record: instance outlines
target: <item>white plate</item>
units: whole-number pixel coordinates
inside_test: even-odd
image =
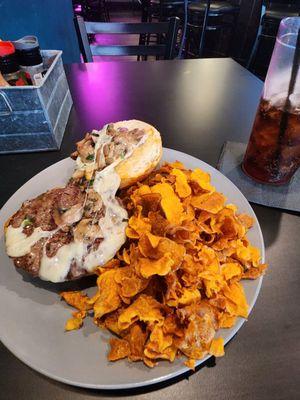
[[[33,279],[15,270],[12,261],[5,255],[3,233],[1,233],[0,254],[1,263],[0,284],[0,337],[5,346],[24,363],[43,374],[59,381],[78,386],[90,388],[109,389],[132,388],[156,383],[180,375],[188,370],[183,364],[183,359],[178,359],[172,364],[162,360],[156,368],[149,369],[140,362],[132,363],[121,361],[110,363],[107,359],[109,333],[99,330],[93,323],[91,318],[87,318],[82,330],[64,333],[65,320],[70,316],[70,308],[59,300],[58,292],[64,289],[63,284],[58,285],[43,282],[38,279]],[[211,174],[212,182],[216,189],[226,195],[229,201],[237,205],[240,212],[250,214],[256,221],[248,236],[253,245],[260,248],[264,262],[264,245],[260,226],[251,207],[246,199],[233,183],[214,168],[196,158],[180,152],[164,148],[163,160],[170,162],[177,160],[183,162],[188,169],[199,167]],[[65,184],[72,172],[73,160],[67,158],[42,171],[26,183],[9,199],[0,212],[0,227],[20,207],[22,202],[38,195],[53,187]],[[256,300],[262,283],[262,278],[252,281],[242,281],[251,310]],[[232,329],[218,331],[227,343],[241,327],[245,320],[240,318]],[[201,364],[205,358],[196,364]]]

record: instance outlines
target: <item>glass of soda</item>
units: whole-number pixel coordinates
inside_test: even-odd
[[[259,182],[279,185],[288,183],[300,165],[300,74],[299,70],[300,58],[300,17],[282,19],[272,57],[268,71],[249,142],[242,165],[243,171],[250,177]]]

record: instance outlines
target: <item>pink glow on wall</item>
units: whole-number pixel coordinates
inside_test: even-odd
[[[80,113],[78,116],[87,130],[95,129],[99,129],[105,124],[110,122],[129,118],[134,116],[129,115],[130,105],[130,92],[128,95],[128,103],[124,103],[124,98],[127,97],[122,91],[124,86],[120,82],[122,74],[122,67],[119,63],[111,62],[97,63],[89,64],[88,70],[84,64],[78,64],[76,76],[77,76],[76,91],[75,95],[81,99],[80,104]],[[98,107],[99,103],[102,105],[101,109]],[[98,98],[104,99],[100,102]],[[120,110],[122,111],[120,115]]]
[[[81,13],[82,11],[82,6],[80,4],[76,4],[74,8],[75,13]]]

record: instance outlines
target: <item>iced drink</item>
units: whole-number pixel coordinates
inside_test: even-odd
[[[288,182],[300,165],[300,109],[293,107],[285,114],[283,110],[283,104],[273,105],[268,101],[262,99],[257,112],[252,132],[244,159],[243,165],[243,169],[245,173],[260,182],[264,183],[283,184]]]
[[[280,184],[288,183],[300,165],[300,39],[300,17],[282,19],[280,25],[272,57],[264,85],[263,92],[259,105],[249,141],[242,165],[244,172],[253,179],[261,183]]]

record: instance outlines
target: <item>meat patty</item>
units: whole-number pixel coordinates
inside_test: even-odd
[[[31,252],[21,257],[13,257],[13,261],[15,266],[18,268],[24,269],[27,272],[34,276],[38,276],[38,274],[40,267],[41,258],[43,253],[43,249],[45,241],[45,239],[41,239],[31,247]]]
[[[55,210],[60,213],[66,212],[69,209],[77,204],[82,206],[84,201],[84,195],[78,186],[71,184],[63,188],[56,188],[46,192],[31,200],[24,202],[21,207],[11,218],[10,223],[14,228],[19,228],[24,221],[26,222],[23,231],[28,237],[29,227],[34,228],[39,227],[45,231],[51,231],[58,227],[54,218],[55,214]]]
[[[89,224],[87,232],[82,231],[82,235],[85,240],[85,235],[90,239],[91,231],[95,237],[95,244],[90,244],[93,248],[97,247],[102,240],[102,235],[100,231],[98,239],[96,228],[99,227],[97,223],[100,217],[105,215],[104,208],[101,197],[91,189],[87,193],[74,183],[69,183],[65,188],[56,188],[48,191],[31,200],[24,202],[19,210],[10,219],[9,225],[15,228],[23,227],[22,231],[28,239],[34,232],[36,228],[41,228],[42,231],[48,231],[49,235],[39,240],[30,248],[30,252],[20,257],[11,257],[16,267],[21,268],[34,276],[38,276],[43,254],[50,258],[54,258],[60,248],[74,241],[74,235],[84,216],[91,218],[92,223]],[[76,261],[73,261],[67,279],[74,279],[87,273],[77,265]]]

